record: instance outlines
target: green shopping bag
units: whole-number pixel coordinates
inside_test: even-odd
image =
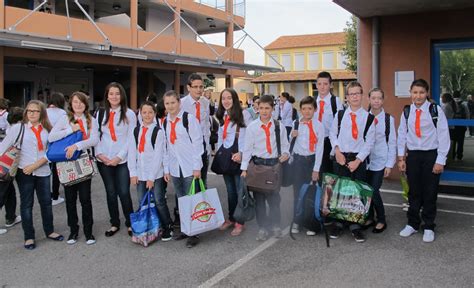
[[[323,200],[321,206],[321,210],[323,214],[331,218],[357,223],[362,224],[366,222],[373,195],[373,188],[365,182],[354,180],[347,177],[342,177],[329,173],[324,173],[323,178]]]
[[[402,187],[402,197],[406,200],[404,201],[408,201],[409,186],[406,174],[404,173],[405,172],[401,173],[400,179]]]

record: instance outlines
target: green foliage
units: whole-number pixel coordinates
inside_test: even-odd
[[[460,92],[463,98],[465,99],[466,95],[474,93],[474,49],[463,49],[459,50],[441,51],[440,58],[440,78],[443,91],[441,92],[447,92],[452,93],[456,90]]]
[[[351,20],[346,22],[346,28],[343,30],[346,34],[346,41],[345,46],[343,49],[344,54],[347,56],[347,61],[345,62],[347,69],[356,72],[357,70],[357,20],[356,16],[352,15]]]
[[[207,89],[209,87],[214,87],[214,81],[210,79],[206,78],[203,79],[204,84],[204,88]]]

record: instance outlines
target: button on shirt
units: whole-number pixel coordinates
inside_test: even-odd
[[[220,126],[218,132],[218,137],[217,150],[224,144],[224,148],[231,148],[234,143],[236,131],[237,126],[232,122],[230,122],[227,129],[226,139],[223,139],[224,125]],[[244,124],[245,122],[246,127],[242,127],[241,127],[239,131],[238,144],[239,152],[242,152],[244,148],[246,128],[253,120],[251,114],[247,110],[243,110]],[[224,120],[227,115],[225,111]]]
[[[206,145],[207,153],[210,154],[210,118],[209,101],[205,96],[201,96],[199,100],[200,104],[200,122],[198,122],[201,128],[201,134],[203,135]],[[194,115],[196,120],[196,102],[189,93],[188,95],[181,99],[181,110],[185,111],[192,115]]]
[[[386,116],[383,108],[382,111],[376,116],[374,120],[375,128],[375,144],[370,153],[370,162],[368,165],[368,170],[373,171],[380,171],[386,168],[393,168],[396,161],[396,152],[397,148],[395,123],[394,122],[394,118],[390,116],[390,130],[388,144],[386,140],[385,127]]]
[[[357,111],[353,111],[349,108],[344,113],[341,124],[339,136],[337,136],[338,124],[337,114],[333,121],[331,130],[330,131],[330,139],[333,150],[330,154],[334,155],[336,146],[338,146],[341,152],[346,153],[357,153],[357,158],[363,162],[369,154],[373,147],[375,142],[375,126],[373,122],[368,130],[365,142],[363,135],[369,113],[361,107]],[[357,126],[358,135],[357,140],[354,139],[352,133],[352,122],[350,112],[355,113]]]
[[[79,150],[85,150],[95,146],[99,141],[98,128],[96,120],[91,115],[91,124],[92,128],[90,131],[88,126],[86,117],[83,114],[80,118],[84,124],[84,128],[88,137],[88,138],[79,142],[75,143]],[[58,120],[49,134],[48,139],[49,142],[53,142],[64,138],[73,133],[72,126],[67,115],[64,115]],[[78,117],[74,117],[77,121]]]
[[[322,98],[321,96],[318,96],[316,100],[317,104],[317,108],[315,113],[315,117],[318,117],[319,113],[320,105],[320,101],[324,101],[324,111],[321,123],[322,123],[325,130],[324,132],[327,138],[328,137],[329,137],[333,121],[337,115],[338,114],[334,115],[332,110],[331,101],[331,97],[333,97],[330,93]],[[343,110],[343,107],[339,99],[339,97],[335,97],[336,101],[337,111],[342,110]],[[337,123],[337,119],[336,117],[336,121]]]
[[[41,151],[38,150],[38,144],[37,139],[34,133],[31,128],[32,127],[31,123],[26,123],[24,132],[23,141],[21,146],[20,159],[18,167],[21,169],[23,169],[29,165],[33,164],[40,159],[43,158],[47,159],[46,155],[48,135],[48,131],[46,129],[42,129],[40,136],[44,149]],[[0,144],[0,155],[6,152],[15,142],[20,132],[21,128],[21,123],[17,123],[10,128],[5,138]],[[49,176],[51,173],[49,165],[46,163],[37,169],[33,171],[32,175],[42,177]]]
[[[187,177],[192,176],[194,170],[201,170],[203,164],[201,156],[204,152],[204,148],[202,144],[202,135],[198,121],[192,114],[188,114],[189,134],[183,124],[183,110],[176,116],[180,119],[176,126],[176,139],[174,144],[171,144],[170,138],[171,128],[171,120],[170,115],[167,115],[165,133],[166,131],[166,142],[167,152],[164,158],[164,170],[166,174],[169,173],[174,177],[180,177],[180,168],[182,173],[183,177]]]
[[[419,150],[424,151],[437,149],[438,154],[435,162],[442,165],[446,165],[446,158],[450,148],[450,140],[448,124],[446,117],[441,107],[437,106],[438,114],[437,128],[435,128],[429,109],[430,101],[426,101],[419,109],[421,109],[420,122],[421,134],[421,138],[416,136],[415,128],[416,114],[417,107],[412,103],[410,107],[410,112],[408,120],[408,133],[407,130],[407,123],[406,119],[402,113],[398,130],[398,156],[405,156],[406,149],[411,150]]]
[[[135,113],[131,109],[127,109],[126,114],[128,122],[126,121],[121,121],[119,125],[121,114],[120,108],[110,110],[115,112],[114,121],[114,128],[117,141],[112,141],[111,134],[109,128],[108,122],[105,122],[107,115],[104,115],[104,118],[102,122],[102,138],[99,134],[100,141],[96,146],[95,151],[96,155],[102,154],[108,158],[113,159],[114,157],[118,157],[123,160],[119,163],[122,164],[127,161],[128,144],[129,134],[133,134],[133,130],[136,126],[137,121]],[[98,119],[95,120],[98,122]]]
[[[165,152],[165,138],[163,130],[159,129],[156,136],[154,149],[152,143],[152,134],[157,124],[153,123],[147,126],[140,126],[137,140],[133,134],[131,134],[129,140],[128,159],[127,163],[130,174],[130,177],[138,177],[138,180],[143,181],[153,181],[156,179],[163,177],[163,160]],[[143,132],[143,127],[148,127],[147,131],[145,135],[145,143],[143,152],[139,154],[138,148]]]
[[[324,139],[325,135],[324,132],[324,128],[321,123],[317,119],[317,115],[315,114],[312,120],[313,130],[316,135],[317,139],[316,147],[314,152],[310,151],[309,147],[310,137],[310,133],[309,126],[304,123],[302,119],[299,120],[298,135],[295,142],[293,153],[302,156],[306,156],[315,155],[315,163],[312,171],[319,172],[323,155],[324,145]],[[292,138],[289,142],[291,143]]]
[[[278,157],[278,153],[275,130],[275,120],[271,120],[273,122],[270,128],[270,139],[272,150],[271,148],[272,154],[268,153],[266,146],[266,136],[264,131],[262,128],[263,123],[260,118],[255,120],[248,126],[246,130],[245,141],[242,160],[241,169],[246,171],[252,156],[255,156],[261,158],[269,159]],[[281,153],[289,155],[289,144],[284,126],[280,122],[280,131]]]

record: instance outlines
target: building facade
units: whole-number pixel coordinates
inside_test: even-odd
[[[345,45],[345,33],[332,33],[305,35],[287,36],[280,37],[265,47],[266,54],[265,61],[266,66],[277,68],[283,68],[285,72],[266,73],[252,81],[255,85],[255,93],[266,93],[277,95],[284,91],[288,92],[298,100],[308,95],[313,96],[317,96],[316,83],[316,79],[319,72],[324,71],[330,72],[334,80],[332,88],[332,92],[343,100],[344,94],[344,88],[348,81],[355,80],[357,75],[346,69],[346,58],[342,50]]]

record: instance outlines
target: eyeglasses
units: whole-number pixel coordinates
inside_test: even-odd
[[[351,93],[347,94],[349,97],[362,95],[362,93],[358,92],[356,93]]]
[[[36,113],[40,113],[42,111],[38,110],[28,110],[30,109],[26,110],[26,112],[32,114]]]
[[[189,86],[194,89],[199,89],[200,90],[204,89],[204,86]]]

